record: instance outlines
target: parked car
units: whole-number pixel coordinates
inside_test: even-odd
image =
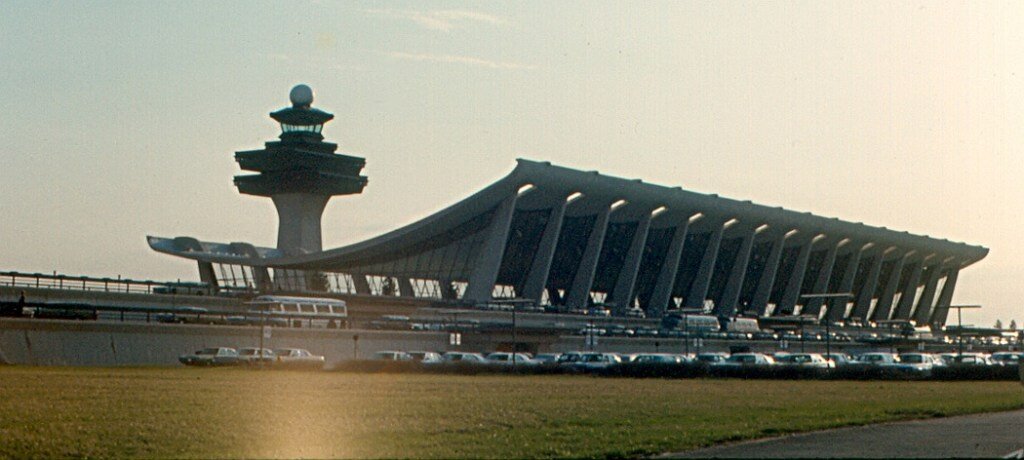
[[[487,362],[486,358],[481,354],[477,353],[459,352],[447,352],[442,355],[445,362],[452,363],[481,364],[486,364]]]
[[[683,355],[663,353],[643,353],[633,356],[632,362],[642,364],[681,364],[689,362]]]
[[[795,353],[785,355],[780,357],[776,360],[778,364],[789,365],[804,367],[826,369],[831,369],[836,367],[836,363],[826,358],[822,355],[817,353]]]
[[[598,353],[585,353],[581,355],[579,360],[576,364],[577,368],[588,370],[603,369],[622,362],[621,356],[611,353]]]
[[[760,353],[737,353],[730,356],[723,361],[711,365],[718,367],[740,367],[756,365],[765,366],[774,365],[775,363],[774,359],[767,355]]]
[[[871,352],[867,353],[864,353],[856,357],[854,361],[855,364],[866,365],[885,366],[897,364],[899,360],[898,356],[892,353],[876,352]]]
[[[273,363],[276,359],[275,353],[271,349],[263,348],[248,347],[239,349],[238,352],[239,360],[243,363],[251,365],[255,365],[261,363]]]
[[[491,364],[511,366],[512,365],[533,365],[537,364],[530,356],[524,353],[495,352],[487,355],[487,362]]]
[[[585,314],[589,316],[607,317],[611,317],[611,310],[606,308],[596,307],[591,308],[587,309]]]
[[[436,364],[440,363],[444,361],[442,357],[439,353],[427,351],[409,351],[408,354],[412,357],[413,361],[420,362],[424,364]]]
[[[989,356],[982,353],[971,352],[960,355],[954,354],[951,361],[950,365],[986,366],[994,365],[994,362],[990,360]]]
[[[706,353],[700,353],[695,356],[697,361],[709,364],[714,364],[724,362],[728,357],[727,353],[715,352],[710,352]]]
[[[911,372],[927,374],[931,372],[934,367],[946,365],[939,357],[929,353],[904,353],[899,356],[899,363],[893,366],[899,369]]]
[[[375,352],[370,359],[376,361],[412,361],[413,357],[408,353],[400,351],[387,350]]]
[[[991,354],[990,358],[991,362],[996,365],[1003,366],[1016,366],[1020,365],[1022,360],[1024,360],[1024,352],[999,352]]]
[[[236,349],[227,347],[213,347],[211,348],[205,348],[197,351],[193,354],[183,355],[179,357],[179,361],[185,365],[194,366],[225,366],[236,365],[240,363],[240,358]]]
[[[561,355],[560,353],[544,353],[540,354],[536,354],[533,358],[538,364],[556,364],[558,360]]]
[[[306,349],[296,348],[280,348],[274,350],[275,355],[278,365],[285,367],[316,368],[322,368],[325,363],[325,357],[320,355],[313,354]]]
[[[848,355],[844,353],[829,353],[822,356],[830,360],[835,364],[836,368],[837,367],[848,365],[852,362],[852,358]]]
[[[587,352],[567,352],[561,354],[557,360],[557,364],[562,365],[573,365],[580,361],[581,356]]]

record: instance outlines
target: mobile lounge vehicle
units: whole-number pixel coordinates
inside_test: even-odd
[[[337,299],[323,298],[279,296],[260,296],[249,303],[250,307],[247,317],[254,317],[258,320],[265,316],[269,323],[284,320],[293,327],[310,327],[341,328],[347,324],[347,306],[345,302]]]

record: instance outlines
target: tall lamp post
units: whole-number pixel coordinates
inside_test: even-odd
[[[848,292],[842,293],[829,293],[807,294],[800,296],[805,299],[818,298],[824,299],[839,298],[847,299],[853,297],[853,294]],[[831,351],[831,328],[830,330],[831,322],[827,319],[828,313],[826,310],[825,327],[826,325],[826,359],[830,359]]]
[[[957,333],[958,339],[958,351],[957,362],[962,362],[963,346],[963,334],[962,313],[962,309],[977,309],[983,307],[980,305],[951,305],[947,308],[955,309],[957,310],[958,324],[958,329]]]

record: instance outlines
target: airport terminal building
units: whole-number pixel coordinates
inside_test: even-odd
[[[651,317],[676,308],[706,309],[720,316],[780,316],[809,315],[832,321],[914,320],[917,324],[945,324],[959,272],[987,255],[987,248],[704,194],[522,159],[507,176],[461,201],[422,220],[374,238],[337,249],[321,250],[320,215],[331,196],[362,192],[368,181],[360,173],[364,159],[334,152],[337,146],[323,141],[321,129],[332,115],[311,108],[312,92],[297,86],[292,93],[292,107],[270,114],[283,125],[280,141],[268,142],[265,149],[235,153],[241,168],[258,173],[235,177],[239,192],[272,197],[280,215],[278,247],[270,248],[244,243],[208,243],[189,237],[148,237],[149,245],[156,251],[197,261],[201,279],[216,289],[258,292],[312,292],[429,298],[453,304],[477,304],[499,299],[528,299],[540,304],[579,310],[598,303],[614,309],[641,308]]]

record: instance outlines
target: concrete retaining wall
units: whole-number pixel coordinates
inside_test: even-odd
[[[260,328],[177,324],[153,324],[21,319],[0,319],[0,363],[35,365],[100,366],[178,365],[178,355],[191,353],[204,347],[225,346],[238,348],[258,346]],[[307,349],[313,353],[324,355],[328,365],[356,357],[354,336],[359,335],[358,345],[359,357],[365,358],[374,352],[387,349],[410,350],[446,350],[448,338],[446,333],[418,332],[271,328],[271,338],[264,341],[264,346],[270,348],[294,347]]]

